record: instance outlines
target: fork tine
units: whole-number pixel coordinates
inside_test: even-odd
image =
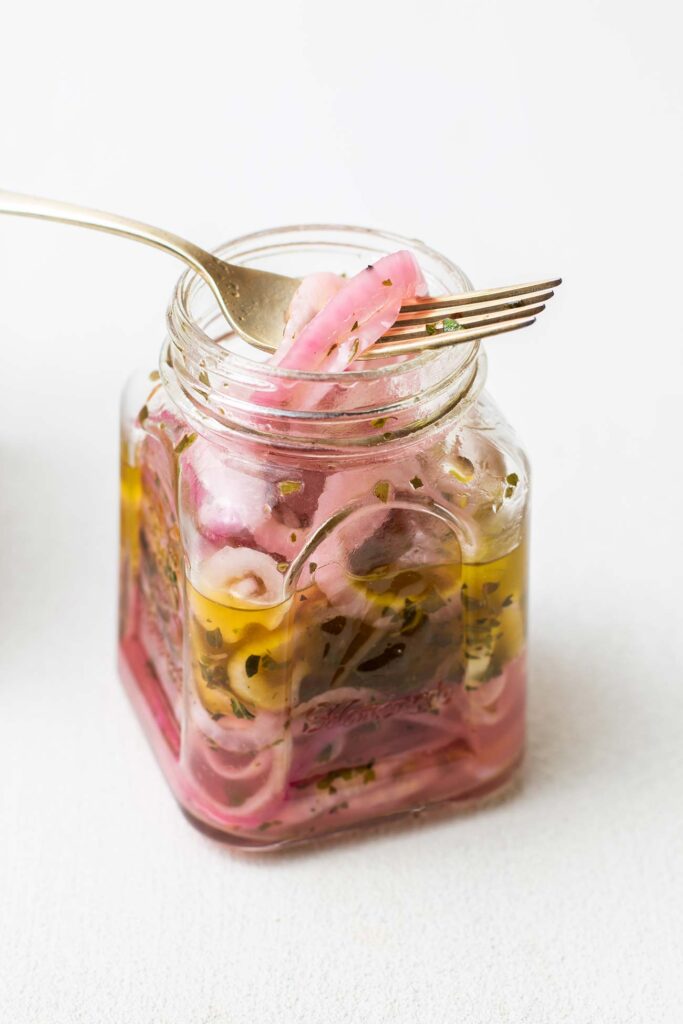
[[[432,336],[423,331],[419,337],[404,341],[390,339],[382,342],[372,347],[358,358],[362,359],[383,358],[399,355],[408,354],[415,351],[438,348],[456,344],[460,344],[519,329],[529,326],[535,322],[536,316],[529,317],[525,316],[499,323],[478,327],[440,333]]]
[[[562,283],[562,278],[556,278],[522,285],[510,286],[482,291],[475,291],[452,295],[432,297],[421,300],[409,301],[401,306],[400,313],[409,313],[424,310],[432,310],[444,307],[460,307],[489,300],[509,298],[523,295],[527,293],[551,290],[558,286]]]
[[[437,328],[439,335],[449,333],[458,335],[464,330],[531,317],[535,317],[545,309],[545,304],[541,303],[534,306],[526,307],[522,310],[506,310],[474,316],[466,320],[464,316],[460,314],[457,322],[461,325],[459,330],[448,332]],[[424,328],[428,323],[422,322],[422,328],[418,325],[403,327],[399,326],[391,329],[379,339],[379,343],[383,345],[391,341],[406,341],[419,338],[433,337],[437,334],[430,334]],[[433,320],[429,320],[429,324],[433,324]]]
[[[470,321],[474,318],[489,314],[502,313],[521,315],[528,312],[529,308],[544,303],[554,295],[553,291],[531,293],[519,299],[509,299],[476,303],[462,307],[455,306],[440,308],[436,310],[425,310],[414,313],[399,314],[398,318],[386,334],[396,329],[409,326],[416,327],[436,323],[446,317],[450,317],[470,326],[475,326]]]

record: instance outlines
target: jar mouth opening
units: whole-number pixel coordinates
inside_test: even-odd
[[[268,354],[248,344],[227,324],[207,283],[194,271],[186,271],[177,284],[167,315],[169,333],[159,365],[165,384],[178,408],[209,432],[245,434],[258,441],[288,445],[334,445],[348,447],[378,444],[414,433],[472,398],[483,382],[485,362],[478,341],[429,350],[410,355],[369,360],[355,368],[332,373],[286,369],[270,363]],[[219,246],[214,254],[229,261],[297,277],[321,271],[350,274],[398,248],[414,251],[432,294],[452,294],[472,290],[471,282],[455,264],[423,243],[394,234],[350,226],[315,224],[279,228],[251,233]]]
[[[226,349],[222,343],[238,337],[220,312],[207,285],[196,271],[189,269],[179,278],[168,308],[167,319],[171,333],[180,332],[207,355],[226,354],[234,369],[269,378],[331,384],[380,380],[387,377],[405,374],[449,355],[450,374],[456,374],[476,357],[481,342],[475,341],[442,349],[428,349],[400,358],[366,360],[357,367],[333,373],[282,368],[269,362],[267,354],[242,341],[237,351]],[[450,259],[420,241],[389,232],[348,225],[308,224],[286,226],[249,233],[219,246],[211,252],[218,257],[238,264],[259,266],[275,257],[310,252],[324,257],[325,252],[344,250],[359,257],[357,270],[362,268],[361,253],[376,259],[395,249],[413,249],[428,278],[437,279],[449,295],[474,289],[467,275]],[[327,243],[320,240],[328,237],[335,239]],[[320,264],[318,270],[329,269]]]

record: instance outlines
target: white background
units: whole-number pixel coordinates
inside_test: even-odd
[[[491,389],[527,443],[534,467],[530,748],[523,790],[491,809],[268,857],[241,858],[193,830],[174,805],[118,683],[114,666],[117,499],[117,399],[130,369],[157,361],[165,305],[180,267],[166,256],[116,239],[36,222],[0,218],[0,1019],[17,1024],[414,1024],[625,1024],[681,1021],[683,912],[683,660],[681,243],[682,105],[681,36],[675,0],[517,0],[284,2],[16,4],[3,10],[0,41],[0,186],[123,212],[176,230],[207,245],[269,225],[322,220],[367,224],[423,238],[461,263],[478,287],[560,273],[566,282],[535,329],[489,344]]]

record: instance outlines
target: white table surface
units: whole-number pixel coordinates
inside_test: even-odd
[[[522,790],[494,807],[439,822],[407,825],[274,857],[241,858],[192,829],[175,806],[117,681],[114,665],[117,500],[117,400],[124,378],[137,363],[154,365],[177,265],[149,249],[60,227],[5,219],[0,223],[0,1019],[15,1024],[476,1024],[660,1024],[683,1020],[683,659],[681,238],[681,72],[678,9],[670,0],[542,2],[351,2],[339,7],[291,0],[286,4],[37,4],[5,10],[2,29],[0,162],[3,186],[120,210],[171,227],[209,245],[270,224],[326,220],[382,226],[425,239],[458,259],[479,286],[561,272],[566,283],[536,329],[489,345],[491,389],[527,443],[534,466],[529,753]]]

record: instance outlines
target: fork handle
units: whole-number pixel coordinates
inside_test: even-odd
[[[162,229],[138,221],[102,211],[24,194],[0,190],[0,213],[49,220],[93,229],[139,241],[167,252],[181,259],[204,277],[216,260],[214,256],[188,240]]]

